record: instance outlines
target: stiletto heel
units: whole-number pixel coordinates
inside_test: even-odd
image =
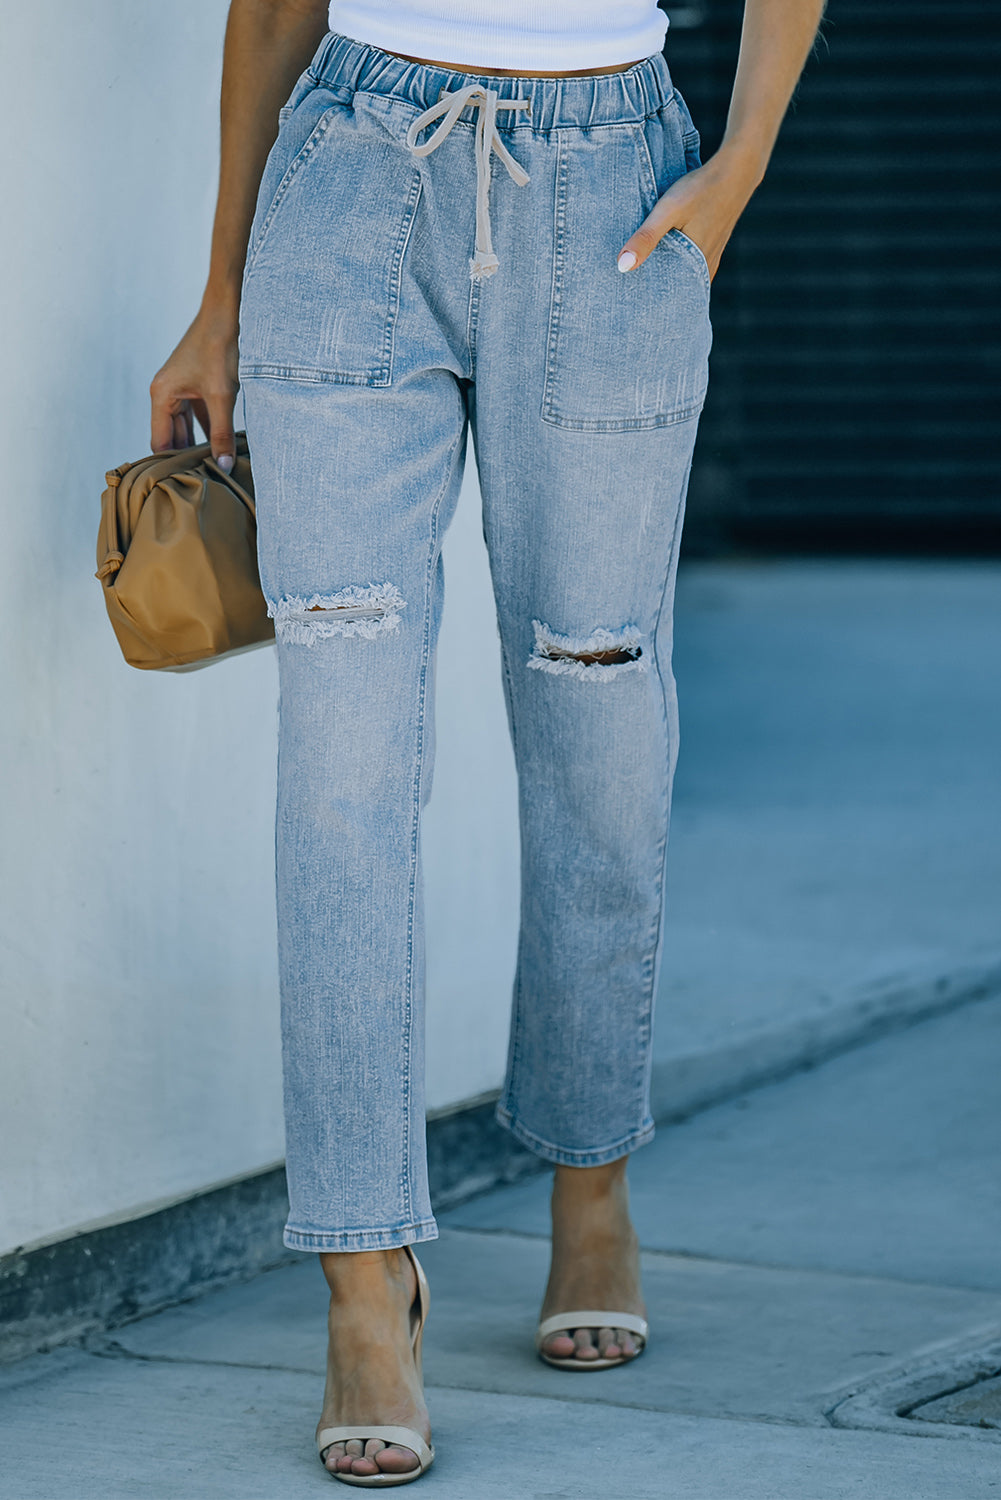
[[[373,1438],[414,1451],[419,1463],[418,1468],[399,1473],[383,1473],[368,1476],[327,1470],[332,1477],[344,1483],[364,1487],[384,1487],[408,1483],[420,1477],[434,1462],[434,1450],[416,1430],[394,1425],[354,1425],[322,1428],[316,1439],[321,1463],[325,1463],[326,1452],[335,1443],[356,1440],[363,1442]],[[418,1375],[422,1377],[422,1347],[424,1328],[429,1308],[430,1294],[426,1277],[411,1245],[404,1248],[415,1270],[417,1281],[417,1292],[411,1308],[411,1347]]]

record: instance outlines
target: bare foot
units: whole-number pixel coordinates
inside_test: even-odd
[[[626,1175],[627,1157],[605,1166],[593,1168],[555,1167],[552,1201],[553,1236],[551,1268],[541,1314],[543,1319],[577,1308],[604,1308],[645,1317],[640,1280],[638,1241],[630,1219]],[[622,1328],[599,1328],[567,1328],[550,1334],[542,1345],[544,1352],[554,1358],[592,1361],[600,1358],[631,1359],[643,1348],[637,1336]]]
[[[418,1431],[430,1443],[430,1429],[420,1376],[416,1368],[411,1345],[411,1311],[417,1292],[416,1273],[404,1250],[324,1254],[319,1257],[331,1292],[326,1389],[317,1431],[330,1426],[401,1425]],[[420,1466],[417,1456],[411,1449],[371,1439],[333,1443],[322,1456],[327,1470],[361,1476],[406,1472]]]

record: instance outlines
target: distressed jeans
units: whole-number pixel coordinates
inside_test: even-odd
[[[442,543],[459,491],[468,433],[475,444],[520,796],[523,904],[508,1065],[498,1119],[543,1159],[583,1167],[611,1162],[649,1140],[651,1016],[662,947],[665,855],[678,730],[671,657],[673,596],[683,505],[711,343],[707,265],[697,245],[672,230],[637,271],[619,273],[616,254],[662,193],[698,161],[698,135],[659,55],[620,73],[574,78],[481,78],[416,64],[331,33],[292,93],[264,174],[249,248],[241,313],[241,377],[257,492],[261,575],[276,630],[281,685],[276,853],[289,1194],[288,1246],[319,1251],[382,1249],[435,1237],[425,1159],[420,818],[431,784],[434,659],[443,599]]]

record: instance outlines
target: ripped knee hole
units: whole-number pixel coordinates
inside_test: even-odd
[[[268,614],[274,619],[277,638],[285,643],[312,646],[318,641],[339,636],[348,637],[355,636],[370,639],[398,629],[400,612],[407,606],[396,585],[385,582],[380,584],[350,585],[330,595],[286,596],[268,603]]]
[[[608,665],[621,665],[639,658],[642,654],[641,649],[637,648],[631,651],[623,650],[609,651],[593,653],[579,653],[561,652],[549,650],[544,653],[549,660],[572,660],[587,665],[599,664]]]
[[[535,646],[526,664],[531,668],[556,674],[603,681],[629,671],[646,671],[641,633],[637,627],[629,625],[612,630],[599,626],[586,636],[576,637],[559,633],[541,621],[534,620]]]

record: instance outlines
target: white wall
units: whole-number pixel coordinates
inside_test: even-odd
[[[221,0],[177,0],[157,6],[118,0],[29,6],[4,0],[0,99],[6,211],[0,243],[2,479],[0,753],[3,770],[0,947],[4,1011],[0,1057],[0,1251],[50,1238],[259,1169],[282,1157],[272,872],[272,828],[276,684],[273,652],[265,650],[183,676],[138,673],[122,663],[92,571],[103,470],[147,450],[147,382],[194,312],[204,274],[215,175],[218,74],[226,6]],[[439,1109],[497,1086],[502,1070],[517,904],[513,777],[500,696],[496,641],[473,486],[468,486],[446,555],[452,582],[440,668],[438,777],[425,843],[429,915],[430,1104]]]

